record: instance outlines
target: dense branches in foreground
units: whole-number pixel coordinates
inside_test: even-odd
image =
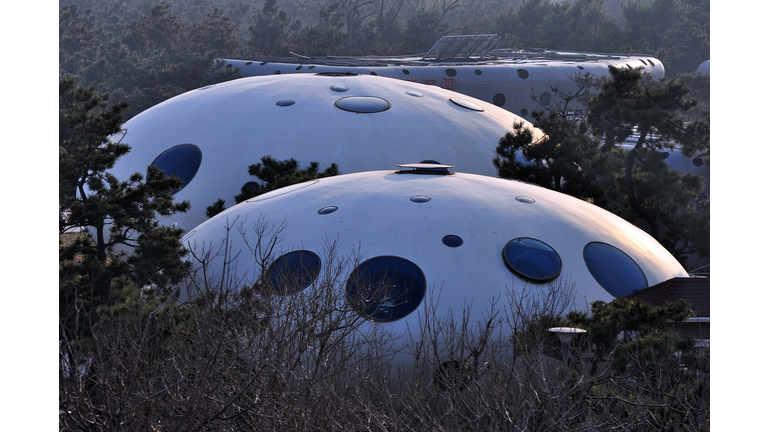
[[[246,285],[220,278],[220,270],[205,265],[217,248],[193,252],[200,271],[190,276],[185,290],[192,295],[184,303],[164,302],[136,290],[121,303],[100,310],[101,318],[90,339],[64,341],[60,347],[60,425],[62,430],[398,430],[407,431],[440,430],[484,431],[493,430],[709,430],[708,356],[693,361],[691,346],[677,337],[673,324],[691,313],[685,304],[656,309],[635,304],[595,305],[592,314],[563,315],[572,306],[574,290],[567,280],[548,286],[512,287],[501,301],[489,306],[481,322],[469,322],[465,309],[448,316],[436,314],[437,296],[428,296],[419,310],[421,324],[406,334],[388,334],[386,326],[369,323],[345,301],[344,281],[359,259],[355,255],[340,256],[333,244],[327,246],[322,276],[312,287],[292,295],[275,295],[292,289],[277,289],[262,281]],[[567,366],[563,361],[559,340],[546,330],[553,325],[578,325],[588,330],[584,339],[572,341]],[[271,245],[280,227],[257,226]],[[262,270],[270,266],[269,254],[253,256]]]

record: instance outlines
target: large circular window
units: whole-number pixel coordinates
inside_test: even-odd
[[[545,282],[554,279],[559,275],[562,268],[562,262],[557,252],[547,244],[535,239],[529,238],[516,238],[507,243],[504,248],[502,254],[505,263],[512,272],[524,278],[533,282]]]
[[[631,293],[648,287],[648,282],[641,268],[630,256],[617,248],[605,243],[593,242],[586,245],[583,253],[585,262],[591,274],[603,288],[615,297],[622,297]]]
[[[166,150],[157,157],[150,165],[162,170],[166,176],[174,176],[180,179],[183,183],[175,193],[184,188],[194,177],[200,168],[202,159],[202,153],[198,146],[191,144],[180,144]]]
[[[318,255],[310,251],[301,250],[288,253],[276,259],[268,269],[266,279],[276,294],[292,294],[303,290],[312,284],[319,274],[321,267],[321,261]]]
[[[392,256],[381,256],[366,261],[359,265],[350,275],[346,285],[346,291],[347,299],[352,308],[369,320],[377,322],[391,322],[407,316],[419,306],[425,295],[426,287],[426,280],[420,268],[413,263],[405,259]]]

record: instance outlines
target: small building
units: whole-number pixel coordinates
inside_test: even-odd
[[[703,277],[675,277],[663,282],[635,292],[622,297],[631,300],[639,300],[653,306],[662,306],[669,302],[675,302],[682,299],[689,302],[696,316],[686,319],[678,328],[683,337],[690,336],[697,340],[701,346],[709,346],[710,330],[710,279]]]

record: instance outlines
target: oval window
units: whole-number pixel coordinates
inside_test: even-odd
[[[343,98],[336,101],[335,105],[339,108],[343,110],[358,113],[375,113],[387,110],[392,106],[387,100],[378,97],[366,96],[351,96],[349,97]]]
[[[182,180],[182,185],[172,193],[177,192],[184,188],[195,176],[201,166],[202,158],[202,153],[199,147],[193,144],[180,144],[166,150],[157,157],[150,165],[158,168],[163,171],[166,176],[174,176]]]
[[[457,75],[457,71],[454,69],[450,68],[445,70],[445,74],[449,77],[454,77]]]
[[[618,298],[648,287],[648,282],[641,268],[629,255],[615,247],[605,243],[593,242],[586,245],[583,253],[585,262],[591,274],[600,285],[613,296]]]
[[[267,271],[267,275],[266,279],[276,294],[284,295],[299,292],[310,286],[320,273],[321,265],[321,261],[319,256],[311,251],[299,250],[282,255],[271,264]]]
[[[442,238],[442,243],[445,245],[449,247],[455,248],[460,246],[463,245],[463,239],[460,237],[456,235],[447,235]]]
[[[354,269],[346,283],[346,290],[347,300],[352,308],[368,320],[379,322],[391,322],[403,318],[411,313],[419,306],[425,295],[426,289],[426,280],[422,271],[417,265],[405,259],[393,256],[382,256],[367,260]]]
[[[492,101],[494,105],[501,107],[503,107],[506,102],[506,98],[504,94],[500,93],[495,94]]]
[[[543,105],[547,106],[548,105],[551,103],[551,94],[547,92],[543,92],[541,95],[540,100],[542,104]]]
[[[522,79],[526,79],[529,77],[529,73],[527,70],[523,69],[518,69],[517,71],[517,75]]]
[[[517,275],[534,282],[545,282],[553,279],[559,276],[562,266],[562,262],[557,252],[551,247],[545,243],[535,239],[529,238],[518,238],[512,240],[505,245],[502,255],[505,263],[510,270]]]

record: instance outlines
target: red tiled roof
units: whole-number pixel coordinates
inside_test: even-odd
[[[637,299],[653,306],[662,306],[669,302],[674,302],[680,299],[685,299],[690,303],[697,317],[710,317],[710,283],[709,278],[691,277],[677,277],[648,288],[633,293],[623,297],[626,299]]]

